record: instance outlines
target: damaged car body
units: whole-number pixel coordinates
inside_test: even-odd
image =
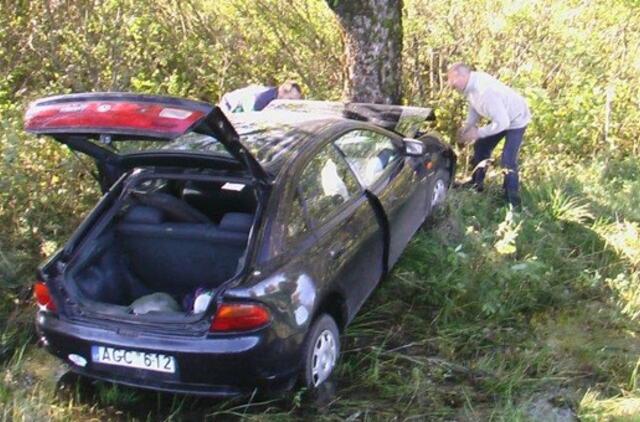
[[[257,388],[268,391],[290,388],[296,382],[317,389],[331,376],[340,352],[339,336],[382,278],[393,267],[412,236],[444,198],[455,169],[455,154],[435,136],[414,137],[419,126],[433,114],[426,108],[304,101],[275,101],[264,111],[227,117],[219,108],[202,102],[165,97],[123,93],[87,93],[46,98],[31,104],[24,119],[27,132],[48,136],[95,159],[104,195],[60,251],[41,266],[34,291],[39,308],[36,323],[41,341],[50,352],[67,362],[73,371],[97,379],[158,390],[222,396],[244,394]]]

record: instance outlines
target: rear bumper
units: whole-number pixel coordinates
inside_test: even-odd
[[[223,397],[235,396],[249,393],[255,389],[272,392],[288,389],[293,385],[299,366],[299,347],[294,339],[270,339],[267,331],[244,335],[232,335],[214,338],[147,335],[126,336],[110,330],[65,321],[39,311],[36,324],[40,336],[48,351],[68,363],[74,372],[92,378],[138,387],[161,391]],[[137,351],[160,353],[173,356],[176,362],[176,369],[174,374],[103,364],[92,361],[91,348],[94,344]],[[86,361],[85,366],[78,365],[78,359],[70,360],[69,355],[78,355]]]

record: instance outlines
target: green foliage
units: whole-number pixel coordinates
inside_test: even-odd
[[[619,1],[580,2],[576,1],[490,2],[479,0],[446,2],[414,0],[406,2],[404,70],[406,101],[412,104],[429,104],[435,100],[440,109],[440,128],[453,137],[456,122],[463,118],[461,98],[450,94],[445,87],[443,71],[453,62],[463,61],[497,76],[507,83],[516,87],[526,96],[535,117],[527,132],[524,151],[589,157],[609,150],[618,154],[630,153],[637,154],[640,111],[637,87],[640,82],[640,17],[636,8]]]
[[[0,68],[9,70],[7,76],[0,84],[0,93],[7,101],[16,102],[46,94],[74,91],[127,90],[184,96],[216,101],[222,93],[251,82],[276,83],[288,78],[299,79],[312,96],[339,95],[341,84],[341,42],[332,20],[332,14],[323,1],[291,3],[279,0],[238,1],[213,3],[199,0],[180,2],[124,1],[33,2],[18,2],[0,15],[0,43],[4,50],[0,58]]]
[[[0,275],[0,419],[122,418],[157,419],[250,416],[257,418],[395,418],[491,420],[526,420],[528,407],[541,392],[563,387],[562,400],[588,421],[617,416],[632,419],[640,401],[637,378],[639,347],[635,335],[640,329],[640,243],[640,165],[637,134],[640,130],[640,16],[633,2],[616,0],[588,2],[554,0],[491,2],[483,0],[405,1],[403,66],[405,103],[436,106],[439,121],[436,127],[450,140],[466,111],[462,97],[445,87],[446,66],[461,59],[517,87],[527,98],[535,116],[522,148],[523,212],[515,213],[502,206],[497,171],[490,172],[488,191],[480,195],[468,191],[453,193],[447,209],[429,229],[421,232],[345,334],[345,354],[338,373],[339,395],[327,405],[331,414],[297,392],[289,402],[215,403],[98,384],[93,394],[75,393],[69,398],[53,397],[52,368],[60,368],[56,360],[32,347],[32,314],[28,288],[37,264],[60,247],[100,194],[88,171],[93,164],[52,141],[23,134],[21,117],[27,102],[44,95],[91,90],[126,90],[183,96],[215,102],[223,92],[251,83],[277,83],[289,78],[301,81],[308,98],[338,100],[343,86],[342,39],[328,1],[236,0],[226,2],[186,1],[84,1],[2,2],[0,11]],[[468,151],[459,151],[459,179],[467,174]]]

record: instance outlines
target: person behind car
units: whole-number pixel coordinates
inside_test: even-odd
[[[270,102],[276,99],[303,99],[302,90],[298,83],[292,81],[288,81],[278,86],[264,86],[255,84],[229,92],[223,95],[220,101],[219,105],[224,111],[234,113],[239,112],[256,111],[260,111],[266,107]]]
[[[469,67],[462,63],[455,63],[448,71],[448,85],[464,95],[469,103],[469,110],[465,125],[458,131],[461,144],[466,145],[473,143],[474,151],[472,163],[474,169],[471,180],[467,184],[482,192],[486,169],[486,163],[498,143],[504,138],[506,139],[501,159],[501,164],[505,171],[504,182],[505,200],[515,207],[520,206],[521,202],[519,192],[518,156],[524,133],[531,119],[531,113],[524,98],[513,89],[486,73],[477,71],[471,71]],[[486,125],[481,127],[476,126],[481,117],[491,121]]]

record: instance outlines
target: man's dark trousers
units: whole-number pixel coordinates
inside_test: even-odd
[[[487,137],[478,139],[474,145],[474,154],[472,162],[474,169],[472,177],[472,181],[478,188],[482,188],[486,171],[486,165],[477,166],[485,160],[490,158],[493,151],[502,138],[506,138],[506,140],[501,159],[501,164],[505,171],[504,184],[505,193],[511,193],[517,195],[519,190],[519,186],[518,165],[517,161],[520,148],[526,127],[515,129],[509,129]]]

